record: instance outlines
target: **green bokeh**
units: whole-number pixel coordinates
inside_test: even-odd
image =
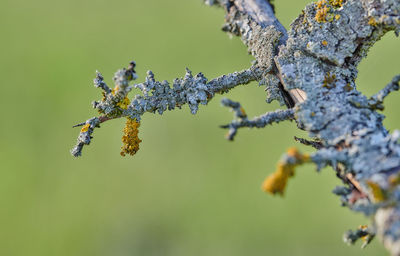
[[[0,169],[0,255],[58,256],[201,255],[387,255],[378,241],[362,251],[358,245],[349,247],[342,242],[342,232],[368,222],[367,218],[340,207],[339,199],[330,192],[339,182],[329,167],[318,174],[312,164],[299,168],[296,177],[290,181],[286,196],[282,198],[266,195],[259,188],[265,176],[272,172],[280,156],[287,148],[295,145],[308,153],[313,149],[297,145],[292,136],[307,136],[296,129],[295,123],[284,123],[260,130],[241,130],[233,143],[223,140],[224,132],[217,127],[231,120],[233,114],[219,105],[220,95],[206,107],[201,106],[198,115],[192,116],[187,107],[162,115],[145,115],[140,129],[141,149],[136,156],[123,158],[119,156],[120,141],[124,120],[118,120],[106,123],[97,131],[90,147],[85,148],[83,157],[75,160],[69,153],[79,129],[70,129],[72,125],[95,115],[89,102],[101,98],[100,91],[92,86],[95,69],[100,70],[110,85],[113,73],[133,59],[137,61],[138,81],[143,81],[147,70],[151,68],[160,80],[183,76],[185,66],[210,78],[248,67],[252,59],[238,38],[229,39],[220,29],[223,19],[223,11],[205,6],[198,0],[118,0],[112,1],[2,0],[0,11],[0,76],[1,82]],[[386,84],[399,70],[399,40],[391,33],[375,46],[361,66],[358,82],[362,91],[370,95]],[[227,96],[234,100],[240,100],[250,117],[278,108],[277,104],[266,105],[264,90],[253,83],[236,89]],[[308,1],[276,0],[278,16],[287,28]],[[397,110],[400,104],[394,95],[388,97],[385,123],[391,130],[400,126]]]

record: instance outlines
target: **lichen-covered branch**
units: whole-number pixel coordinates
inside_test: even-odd
[[[399,85],[400,81],[400,75],[398,75],[394,77],[390,83],[386,85],[383,89],[376,94],[372,96],[368,103],[372,107],[374,107],[380,110],[384,110],[384,106],[382,105],[384,98],[394,91],[398,91],[400,87]]]
[[[99,127],[100,122],[99,118],[95,117],[88,120],[84,123],[82,124],[83,126],[81,130],[77,139],[77,143],[75,147],[71,150],[71,154],[76,157],[81,155],[82,150],[84,145],[89,145],[91,141],[93,132],[96,127]]]
[[[320,141],[316,140],[312,141],[313,140],[309,140],[302,138],[300,138],[296,136],[294,136],[294,140],[299,142],[304,145],[314,147],[315,149],[319,149],[323,147],[322,143]]]
[[[239,120],[234,120],[230,123],[225,125],[221,125],[220,127],[225,129],[229,129],[227,136],[226,136],[228,140],[233,140],[239,128],[247,127],[250,128],[262,128],[273,123],[278,123],[282,121],[289,120],[294,120],[294,109],[282,110],[278,110],[271,112],[267,112],[267,113],[249,120],[244,110],[238,102],[234,102],[230,100],[225,98],[221,102],[223,106],[230,107],[234,111],[235,117]]]
[[[400,131],[390,133],[383,125],[384,116],[376,111],[383,110],[383,100],[390,92],[399,90],[400,75],[396,76],[385,88],[369,99],[358,90],[355,83],[358,65],[373,45],[389,31],[400,32],[400,0],[319,0],[307,5],[303,11],[294,21],[287,32],[274,15],[273,5],[268,0],[206,0],[206,3],[224,8],[226,13],[224,31],[240,37],[255,60],[252,68],[208,81],[201,73],[195,76],[188,70],[183,78],[174,80],[171,87],[167,81],[157,82],[152,72],[148,72],[145,83],[129,85],[130,81],[136,78],[133,61],[128,69],[120,70],[114,77],[115,87],[111,90],[104,82],[101,74],[97,74],[95,85],[103,90],[103,99],[93,104],[100,113],[100,117],[90,119],[85,122],[72,153],[76,156],[80,155],[83,145],[89,145],[94,128],[104,121],[121,117],[129,117],[131,126],[127,133],[137,137],[136,129],[144,113],[148,112],[161,114],[165,111],[187,104],[193,114],[197,112],[199,104],[206,104],[217,93],[224,93],[238,85],[256,81],[265,87],[268,103],[276,99],[289,110],[278,110],[250,120],[238,102],[223,100],[223,105],[232,108],[237,119],[222,127],[230,130],[228,138],[233,139],[239,127],[263,127],[271,123],[286,120],[295,120],[299,128],[309,133],[311,140],[297,139],[301,142],[313,146],[318,150],[310,154],[302,154],[293,149],[284,154],[275,173],[267,179],[264,187],[267,192],[283,194],[288,178],[294,174],[294,167],[305,162],[315,162],[318,170],[327,165],[332,166],[344,186],[335,188],[334,193],[340,196],[343,205],[372,217],[372,223],[368,228],[363,226],[354,232],[348,232],[344,239],[353,244],[359,237],[369,244],[375,233],[392,255],[400,255],[400,144]],[[129,152],[136,152],[139,139],[127,137]],[[130,100],[126,96],[132,88],[139,88],[143,93]]]
[[[143,115],[147,112],[161,114],[167,110],[173,110],[187,104],[194,115],[197,112],[199,104],[205,105],[213,98],[215,94],[222,94],[239,85],[247,84],[252,81],[261,79],[262,71],[255,67],[238,72],[218,77],[210,81],[201,73],[193,76],[191,71],[187,68],[185,77],[173,80],[172,86],[165,80],[161,82],[155,80],[154,74],[149,70],[144,83],[130,85],[129,82],[137,78],[134,68],[137,63],[131,62],[129,68],[117,71],[114,77],[115,87],[111,90],[106,84],[101,74],[98,71],[94,80],[94,86],[103,89],[103,96],[102,100],[93,102],[93,107],[97,109],[101,116],[90,119],[78,126],[84,125],[78,137],[76,146],[71,151],[72,155],[76,156],[80,156],[84,145],[89,145],[91,141],[94,129],[107,120],[124,117],[140,122]],[[142,95],[137,95],[130,101],[127,96],[133,88],[138,88],[142,91]]]
[[[354,231],[350,230],[345,233],[343,238],[345,242],[351,245],[353,245],[356,241],[360,239],[363,241],[362,248],[364,248],[371,242],[375,235],[374,231],[369,228],[369,227],[365,225],[361,225],[359,228]]]

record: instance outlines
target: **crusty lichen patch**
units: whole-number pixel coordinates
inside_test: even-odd
[[[317,11],[315,16],[315,20],[320,23],[322,22],[326,22],[327,20],[327,15],[330,9],[327,5],[327,1],[325,0],[321,0],[316,3],[317,7]]]
[[[373,26],[377,26],[378,23],[377,22],[375,18],[374,17],[370,17],[369,21],[368,22],[369,25]]]
[[[84,125],[81,129],[81,133],[86,132],[89,130],[90,126],[90,124],[88,123]]]
[[[130,101],[128,97],[126,97],[121,101],[119,101],[116,105],[122,109],[127,109],[130,103]]]
[[[343,0],[329,0],[329,2],[334,8],[338,8],[342,7],[343,3]]]
[[[343,5],[343,0],[328,0],[330,1],[324,0],[320,0],[315,3],[316,5],[316,11],[315,20],[319,23],[323,23],[328,21],[330,22],[336,19],[336,20],[340,19],[340,15],[336,14],[336,16],[332,11],[332,9],[336,9],[342,7]]]

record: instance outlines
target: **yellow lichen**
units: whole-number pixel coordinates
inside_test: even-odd
[[[318,0],[320,1],[316,2],[317,8],[319,9],[326,5],[327,1],[325,0]]]
[[[326,17],[327,19],[328,10],[329,12],[330,8],[326,6],[323,7],[319,9],[317,9],[317,12],[315,16],[315,20],[320,23],[322,22],[326,22],[327,21]]]
[[[240,107],[240,111],[242,116],[246,117],[247,115],[243,107]]]
[[[370,234],[366,231],[368,231],[368,226],[366,225],[360,225],[358,228],[358,230],[366,232],[367,234],[363,236],[361,236],[362,241],[366,242],[371,240],[371,234]]]
[[[116,93],[119,89],[119,87],[117,84],[112,90],[111,92],[114,97]]]
[[[336,86],[335,84],[336,80],[336,76],[337,75],[333,74],[332,75],[328,72],[325,77],[323,83],[323,85],[322,86],[329,89],[334,87]]]
[[[116,104],[116,105],[122,109],[127,109],[127,108],[130,103],[130,99],[129,101],[128,97],[126,97],[121,101]]]
[[[306,24],[307,22],[307,17],[303,9],[302,11],[303,19],[302,24]]]
[[[325,40],[324,40],[321,42],[323,46],[327,46],[328,44],[329,43]]]
[[[116,103],[117,106],[122,109],[127,109],[128,105],[130,104],[130,100],[126,97],[124,99]],[[115,96],[119,89],[119,88],[118,84],[116,87],[115,85],[115,89],[114,87],[111,92],[113,96]]]
[[[123,145],[121,148],[121,156],[126,156],[124,155],[129,154],[133,156],[139,149],[139,145],[141,141],[138,136],[140,122],[137,122],[136,119],[127,118],[126,127],[125,125],[124,131],[123,129],[124,134],[122,138]]]
[[[329,0],[329,2],[334,8],[338,8],[342,7],[343,3],[343,0]]]
[[[391,186],[394,186],[400,184],[400,174],[398,173],[394,174],[393,174],[389,176],[389,182]]]
[[[373,26],[377,26],[378,23],[377,22],[375,18],[374,17],[370,17],[369,21],[368,22],[369,25]]]
[[[371,193],[375,202],[379,202],[385,200],[386,196],[385,196],[384,192],[378,184],[372,181],[368,181],[366,182],[369,187],[371,191]]]
[[[347,92],[349,92],[353,90],[354,88],[349,84],[351,83],[347,83],[344,87],[344,90]]]
[[[294,158],[295,161],[287,161],[289,162],[281,161],[279,162],[276,171],[265,179],[262,185],[262,190],[269,193],[274,194],[278,193],[281,195],[283,195],[288,179],[295,174],[295,167],[303,163],[308,162],[311,160],[310,156],[307,154],[302,154],[295,148],[290,148],[287,152],[287,157]]]
[[[87,132],[90,127],[90,124],[85,124],[81,129],[81,133],[86,132]]]
[[[329,11],[331,11],[331,7],[335,9],[338,8],[342,7],[343,3],[343,0],[329,0],[329,2],[326,1],[328,0],[320,0],[315,3],[316,5],[316,11],[315,20],[319,23],[324,23],[328,21],[331,22],[335,19],[337,20],[340,18],[340,14],[339,14],[333,15],[335,14]]]

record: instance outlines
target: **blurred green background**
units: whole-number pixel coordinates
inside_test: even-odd
[[[166,113],[162,116],[150,114],[144,116],[140,131],[141,149],[136,156],[122,158],[119,154],[124,120],[109,121],[96,131],[92,144],[84,149],[84,156],[75,160],[69,153],[79,131],[70,127],[97,114],[89,103],[101,97],[100,90],[93,87],[92,82],[96,69],[100,70],[109,84],[115,71],[133,59],[137,61],[138,81],[143,81],[147,70],[151,68],[160,80],[183,76],[186,65],[195,72],[204,72],[208,78],[248,67],[252,59],[238,38],[231,39],[220,30],[223,20],[223,11],[203,5],[200,0],[118,0],[112,1],[2,0],[0,11],[0,76],[1,82],[0,169],[0,255],[59,256],[198,255],[387,255],[378,240],[362,251],[359,244],[351,248],[342,242],[342,234],[347,230],[370,222],[367,218],[341,207],[339,199],[330,192],[339,182],[329,167],[317,174],[312,164],[299,168],[295,178],[291,179],[284,199],[264,194],[259,188],[263,180],[272,171],[283,152],[292,145],[311,153],[311,148],[301,147],[292,136],[307,136],[296,129],[295,123],[284,123],[260,130],[241,130],[233,143],[224,140],[225,132],[217,127],[232,120],[232,113],[220,106],[220,95],[193,117],[186,106],[181,110]],[[386,84],[399,71],[400,41],[391,33],[375,46],[361,66],[358,82],[362,91],[370,95]],[[252,84],[235,89],[227,97],[241,102],[251,117],[280,107],[276,104],[266,105],[264,89]],[[278,0],[276,4],[277,15],[287,28],[308,1]],[[389,129],[400,127],[398,95],[391,95],[386,102],[386,124]]]

